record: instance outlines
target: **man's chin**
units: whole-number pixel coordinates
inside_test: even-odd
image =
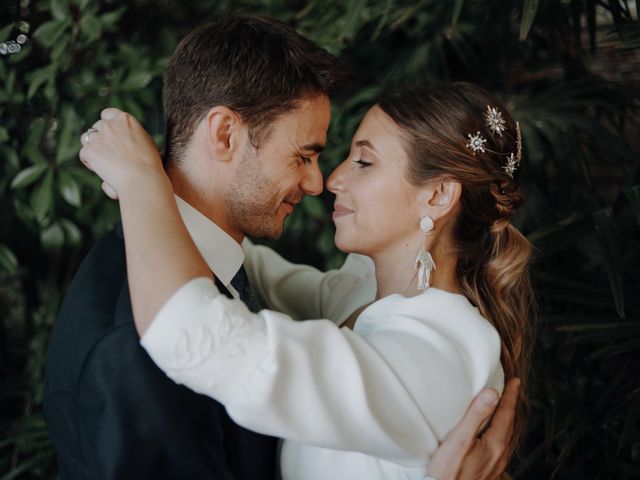
[[[275,223],[267,225],[265,224],[258,226],[250,226],[244,229],[244,233],[248,236],[254,238],[261,238],[271,240],[277,240],[281,237],[284,230],[284,222],[278,222],[280,223],[273,222]]]

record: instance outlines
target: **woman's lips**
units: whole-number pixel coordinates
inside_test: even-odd
[[[334,203],[334,210],[332,214],[332,218],[335,220],[336,219],[350,214],[354,211],[341,204],[336,203],[335,205]]]

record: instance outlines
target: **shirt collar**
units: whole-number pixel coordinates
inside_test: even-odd
[[[242,247],[236,241],[217,225],[185,201],[179,197],[175,196],[179,212],[196,246],[211,270],[222,283],[228,287],[232,279],[240,269],[244,261],[245,256]]]

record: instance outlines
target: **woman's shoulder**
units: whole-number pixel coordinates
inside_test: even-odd
[[[434,288],[430,288],[424,292],[410,298],[399,294],[390,295],[371,304],[361,315],[356,324],[356,331],[362,334],[371,333],[375,331],[397,331],[432,337],[434,332],[447,337],[456,342],[466,345],[480,345],[486,347],[491,351],[500,351],[500,339],[496,329],[465,296]]]
[[[381,353],[411,388],[419,404],[431,401],[436,394],[443,405],[449,404],[457,413],[441,424],[443,429],[452,427],[454,417],[459,419],[471,398],[486,386],[492,386],[500,390],[502,386],[502,370],[500,366],[501,341],[497,331],[465,296],[433,288],[412,297],[393,295],[380,299],[363,312],[355,324],[354,331]],[[436,383],[442,391],[434,394],[433,387]]]

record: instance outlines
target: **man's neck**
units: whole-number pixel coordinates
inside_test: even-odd
[[[178,167],[168,167],[167,172],[175,194],[201,213],[223,230],[238,243],[241,244],[244,238],[244,233],[237,230],[232,227],[227,214],[223,197],[215,186],[207,185],[206,179],[197,176],[193,176],[185,173],[183,169]]]

